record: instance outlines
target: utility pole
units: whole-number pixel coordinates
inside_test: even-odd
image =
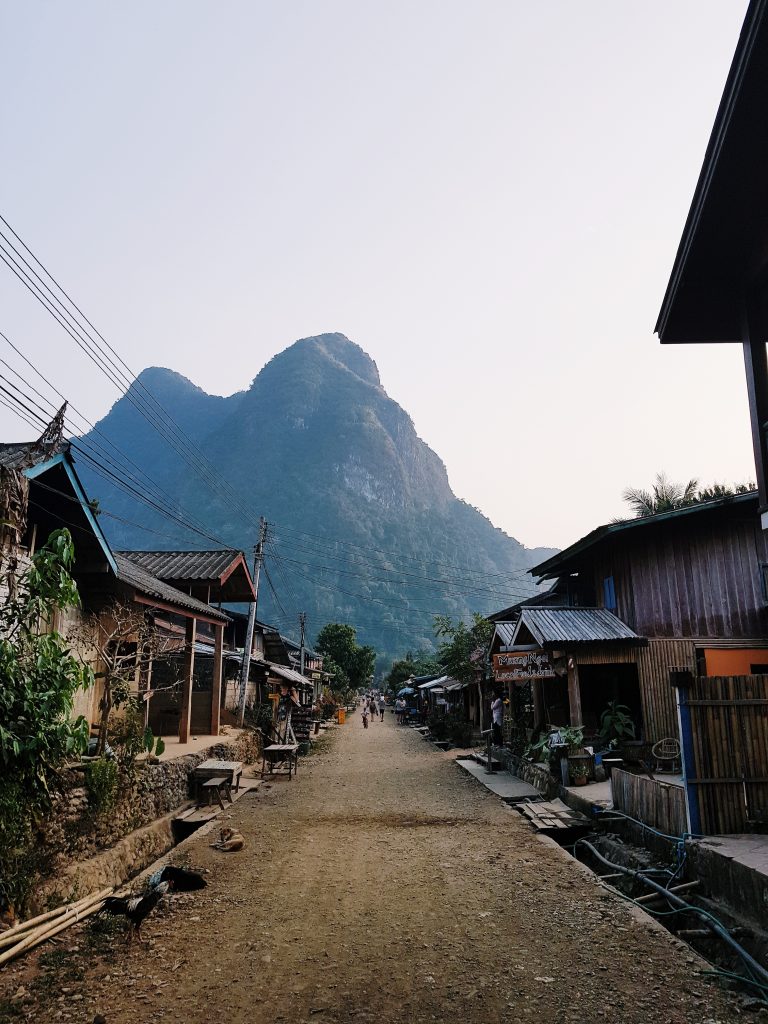
[[[256,616],[259,588],[260,572],[263,559],[263,547],[267,534],[267,522],[262,515],[260,519],[260,531],[259,540],[254,550],[254,567],[253,571],[254,593],[254,600],[250,605],[241,670],[240,683],[240,695],[238,722],[239,726],[243,727],[245,711],[248,679],[250,670],[251,653]]]
[[[299,616],[300,632],[300,673],[304,676],[305,666],[305,638],[306,616],[306,612],[301,612]]]

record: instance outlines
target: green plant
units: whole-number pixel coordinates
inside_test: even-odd
[[[247,724],[253,728],[257,728],[267,733],[270,731],[273,721],[273,705],[270,701],[265,703],[255,703],[247,705],[245,717]]]
[[[632,720],[629,708],[612,700],[601,714],[600,735],[605,742],[621,741],[635,738],[635,726]]]
[[[589,776],[590,770],[588,761],[584,760],[569,760],[568,768],[569,774],[572,780],[586,779]]]
[[[114,805],[116,798],[118,786],[118,766],[115,761],[104,758],[98,758],[87,765],[85,778],[90,804],[97,813],[103,813],[111,809]]]
[[[23,908],[42,857],[35,843],[35,825],[50,804],[50,791],[57,778],[56,771],[65,759],[85,749],[89,726],[83,717],[72,718],[75,692],[92,684],[93,674],[72,652],[64,637],[55,631],[45,632],[45,625],[52,622],[56,612],[79,606],[79,594],[69,571],[74,563],[74,547],[68,530],[54,531],[0,603],[0,761],[3,769],[0,785],[0,899],[12,913]]]

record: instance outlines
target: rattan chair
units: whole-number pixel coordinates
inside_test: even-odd
[[[653,745],[651,752],[655,762],[655,771],[658,773],[666,773],[675,774],[681,771],[681,750],[679,741],[675,738],[663,738]]]

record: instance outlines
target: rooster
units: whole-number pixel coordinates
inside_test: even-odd
[[[156,889],[161,883],[168,882],[173,892],[192,892],[206,887],[207,883],[205,878],[197,872],[171,865],[167,865],[152,874],[147,881],[147,891],[150,892]]]
[[[129,942],[133,941],[134,935],[142,944],[141,931],[141,924],[157,905],[171,887],[171,882],[165,881],[157,885],[152,892],[140,897],[107,897],[99,913],[105,912],[114,916],[125,916],[129,922],[129,930],[128,934]]]

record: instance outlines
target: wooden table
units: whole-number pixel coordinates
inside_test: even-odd
[[[269,773],[272,774],[276,764],[283,764],[287,762],[289,780],[298,770],[298,743],[292,743],[288,744],[271,744],[263,748],[263,757],[261,774],[263,778],[269,765]]]
[[[238,791],[243,767],[242,762],[234,762],[212,759],[208,759],[196,767],[192,773],[197,789],[198,800],[200,795],[200,784],[213,778],[224,777],[228,779],[229,785]]]

